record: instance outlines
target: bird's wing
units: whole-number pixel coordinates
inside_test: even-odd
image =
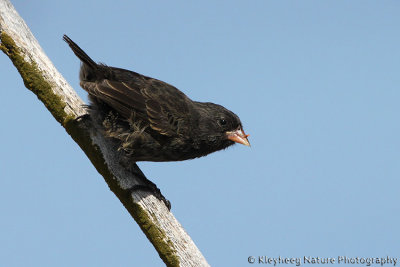
[[[191,101],[189,98],[173,86],[158,80],[145,77],[147,80],[132,80],[118,81],[106,79],[94,82],[81,81],[81,86],[90,94],[103,101],[127,119],[132,117],[132,112],[139,119],[150,125],[151,128],[163,135],[171,136],[176,135],[184,135],[189,128],[190,118],[189,113]]]
[[[147,96],[146,105],[146,109],[151,128],[164,135],[187,135],[189,130],[189,126],[191,123],[191,118],[190,113],[192,101],[184,94],[173,86],[161,81],[155,79],[151,79],[148,86],[143,90],[143,94]]]
[[[145,99],[143,95],[138,90],[134,90],[127,84],[123,82],[112,81],[105,79],[100,81],[95,82],[87,81],[81,81],[80,85],[84,89],[91,95],[105,102],[119,113],[126,118],[130,118],[132,112],[145,113]]]

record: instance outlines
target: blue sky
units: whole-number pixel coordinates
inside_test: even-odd
[[[79,62],[61,38],[65,32],[96,60],[114,66],[130,69],[175,85],[194,100],[214,102],[225,106],[239,115],[252,144],[251,148],[239,145],[200,159],[174,163],[138,163],[143,172],[156,183],[172,204],[172,211],[212,266],[247,266],[248,256],[319,257],[400,257],[399,235],[400,137],[399,117],[400,81],[400,1],[267,1],[84,1],[12,1],[15,6],[55,65],[83,99],[88,100],[78,81]],[[20,77],[5,55],[0,54],[2,89],[0,111],[2,115],[0,163],[0,266],[163,266],[163,262],[135,223],[79,148],[31,92],[24,88]]]

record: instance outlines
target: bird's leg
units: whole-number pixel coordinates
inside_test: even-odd
[[[146,191],[152,193],[155,197],[164,203],[168,209],[169,210],[171,209],[171,205],[170,201],[165,198],[162,194],[160,190],[155,183],[154,183],[145,177],[145,175],[141,172],[134,172],[138,175],[135,176],[141,179],[142,183],[143,184],[137,184],[131,187],[129,191],[134,192],[139,190]]]

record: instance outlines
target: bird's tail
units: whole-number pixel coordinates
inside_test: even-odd
[[[64,33],[63,38],[63,40],[67,43],[74,53],[83,63],[87,65],[91,68],[93,69],[97,69],[98,68],[98,64],[91,59],[81,48],[66,35]]]

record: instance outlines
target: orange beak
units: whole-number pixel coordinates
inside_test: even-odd
[[[246,135],[242,129],[240,128],[234,131],[226,132],[227,139],[228,139],[235,142],[248,146],[250,146],[250,144],[247,137],[250,135]]]

